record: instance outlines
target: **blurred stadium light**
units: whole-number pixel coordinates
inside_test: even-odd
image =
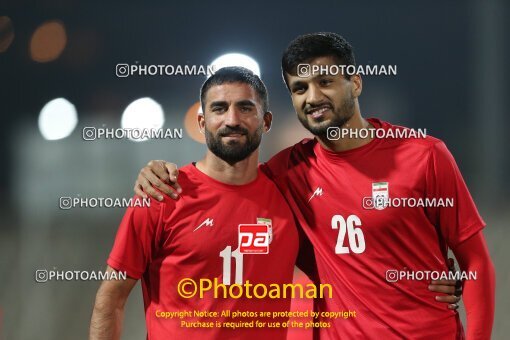
[[[217,58],[211,63],[216,71],[224,67],[235,66],[239,66],[244,67],[249,69],[257,75],[260,76],[260,68],[257,62],[252,58],[246,55],[238,53],[230,53],[228,54],[224,54]]]
[[[75,128],[78,122],[78,118],[75,106],[64,98],[58,98],[50,101],[43,107],[39,115],[38,124],[40,132],[46,140],[56,140],[65,138],[71,134]]]
[[[39,62],[49,62],[58,58],[62,53],[67,43],[67,34],[64,25],[58,21],[48,21],[38,27],[33,34],[30,43],[30,53],[33,60]]]
[[[141,98],[134,101],[128,105],[123,114],[121,120],[121,127],[124,129],[159,129],[163,126],[165,119],[163,110],[160,104],[151,98],[145,97],[146,98]],[[139,142],[147,140],[149,138],[144,137],[136,139],[130,137],[131,140]]]

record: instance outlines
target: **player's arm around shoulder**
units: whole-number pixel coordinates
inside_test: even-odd
[[[151,197],[159,201],[163,201],[164,197],[163,194],[175,200],[177,199],[179,194],[182,193],[182,189],[177,181],[177,178],[179,173],[177,165],[163,160],[151,160],[141,169],[134,186],[134,193],[143,198]]]
[[[89,331],[89,340],[120,339],[121,332],[124,313],[125,304],[129,295],[137,280],[128,277],[124,280],[104,280],[101,284],[96,295]],[[110,273],[116,270],[108,265],[107,272]]]

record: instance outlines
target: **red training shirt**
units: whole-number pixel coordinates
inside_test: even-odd
[[[262,168],[281,190],[311,243],[308,254],[301,253],[298,263],[314,280],[333,285],[333,299],[315,300],[318,312],[356,311],[356,317],[331,319],[325,317],[321,320],[332,324],[330,328],[316,328],[314,334],[322,339],[391,339],[396,338],[445,339],[463,338],[463,332],[458,313],[447,308],[447,304],[435,301],[436,293],[427,290],[429,280],[400,280],[392,283],[391,271],[432,271],[447,272],[447,248],[458,244],[480,231],[485,225],[477,210],[454,159],[443,142],[430,136],[425,138],[376,138],[367,144],[355,149],[343,152],[332,152],[325,149],[315,140],[305,140],[277,154]],[[365,209],[362,202],[369,206],[371,199],[382,192],[388,198],[439,199],[453,199],[454,207],[386,207],[382,209]],[[375,119],[368,119],[376,128],[399,130],[406,129]]]
[[[285,339],[287,332],[285,328],[196,328],[181,327],[182,321],[223,322],[251,321],[258,319],[253,317],[232,319],[226,316],[212,319],[204,317],[161,318],[161,312],[193,311],[239,311],[258,312],[289,311],[291,298],[282,299],[214,298],[212,289],[202,297],[184,298],[177,293],[177,287],[182,278],[192,278],[198,284],[201,278],[213,279],[218,278],[219,283],[235,283],[236,275],[240,275],[243,283],[249,280],[251,284],[277,284],[292,283],[294,266],[298,249],[298,236],[292,213],[285,200],[274,184],[259,170],[256,180],[240,186],[224,184],[209,177],[190,164],[180,169],[179,180],[183,193],[178,201],[167,198],[162,202],[151,200],[151,207],[138,207],[128,208],[118,230],[114,245],[107,262],[114,269],[127,272],[128,277],[142,280],[143,293],[148,339]],[[272,235],[268,254],[234,254],[239,244],[239,224],[256,224],[259,218],[265,219],[265,225],[270,220]],[[283,321],[288,319],[277,318],[273,321]],[[268,322],[269,318],[260,318],[261,321]],[[243,268],[237,264],[240,257]]]

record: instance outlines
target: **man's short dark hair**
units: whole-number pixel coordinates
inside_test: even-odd
[[[341,36],[335,33],[327,32],[319,32],[299,36],[291,42],[284,52],[282,58],[282,75],[287,87],[289,87],[285,73],[293,75],[297,74],[297,67],[299,64],[308,63],[314,59],[320,57],[333,57],[338,65],[352,65],[356,66],[355,58],[352,46]],[[346,75],[347,79],[350,79],[350,75]]]
[[[201,104],[203,112],[205,113],[205,99],[207,92],[211,87],[228,83],[243,83],[252,87],[258,95],[261,102],[263,111],[268,112],[268,96],[266,87],[259,77],[250,70],[243,67],[233,66],[231,67],[226,67],[222,68],[217,71],[205,81],[201,88],[200,95]]]

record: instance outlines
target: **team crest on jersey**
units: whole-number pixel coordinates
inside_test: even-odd
[[[269,254],[269,228],[267,224],[240,224],[239,227],[239,238],[238,236],[239,244],[238,249],[241,254]]]
[[[257,218],[257,224],[265,224],[268,226],[269,240],[269,244],[271,244],[273,238],[272,225],[272,220],[267,218]]]
[[[374,182],[376,183],[372,183],[372,191],[373,207],[378,210],[382,210],[386,208],[388,206],[389,200],[389,186],[388,182]]]

